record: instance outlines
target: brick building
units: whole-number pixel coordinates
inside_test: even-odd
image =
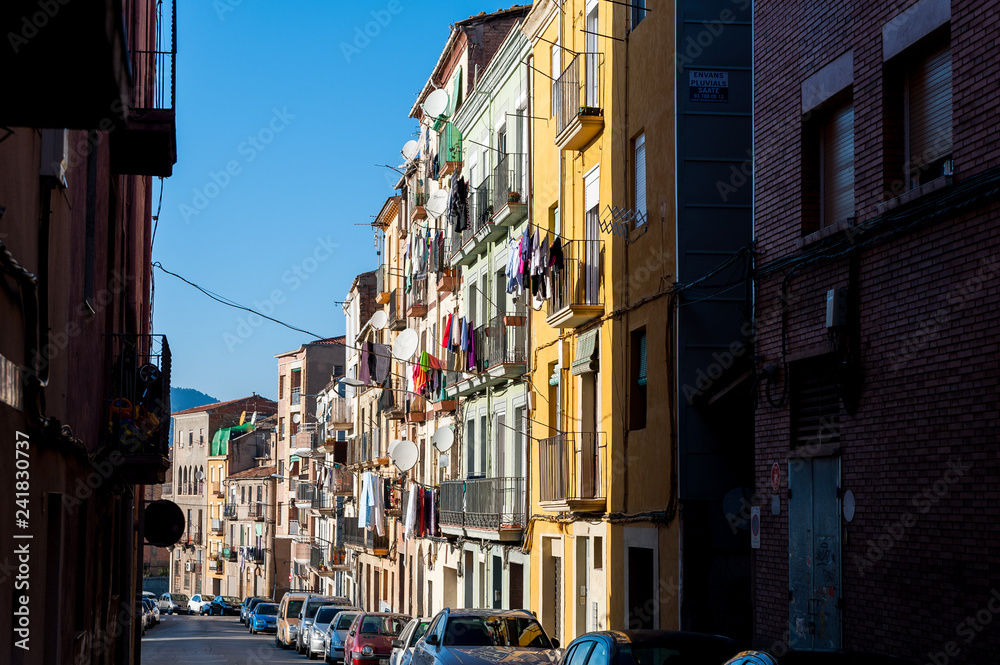
[[[998,370],[998,275],[1000,154],[995,138],[1000,90],[995,39],[1000,19],[977,2],[856,0],[835,4],[762,3],[755,10],[755,128],[756,348],[760,385],[756,419],[756,505],[760,511],[760,548],[755,550],[754,641],[779,653],[787,649],[844,650],[896,654],[924,662],[993,662],[1000,642],[1000,632],[989,626],[1000,592],[999,524],[989,515],[1000,474],[996,445]]]

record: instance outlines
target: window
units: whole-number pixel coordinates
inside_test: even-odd
[[[205,430],[204,428],[200,428],[199,433],[199,441],[200,445],[204,445],[205,443]]]
[[[473,476],[476,472],[476,457],[475,434],[475,420],[468,420],[466,426],[466,472],[469,477]]]
[[[631,0],[631,6],[630,10],[631,20],[631,28],[633,31],[646,16],[646,0]]]
[[[632,360],[631,364],[629,393],[630,399],[630,414],[629,425],[631,430],[642,429],[646,427],[647,395],[646,330],[642,328],[631,333],[631,352]]]
[[[334,365],[334,376],[342,376],[344,373],[344,366],[342,365]]]
[[[557,114],[558,106],[559,101],[557,97],[558,93],[557,80],[560,76],[562,72],[561,63],[561,48],[557,42],[551,46],[551,75],[552,79],[551,84],[551,106],[550,110],[553,117]]]
[[[820,121],[820,185],[821,191],[820,226],[824,227],[839,223],[854,216],[854,126],[853,101],[847,101],[829,110]]]
[[[279,391],[278,395],[280,400],[284,399],[285,374],[279,375]]]
[[[951,173],[950,164],[952,153],[952,69],[950,46],[944,45],[932,50],[909,67],[905,74],[905,93],[904,101],[906,134],[905,139],[906,169],[909,175],[911,189],[938,177]]]
[[[645,136],[643,132],[635,139],[634,144],[634,209],[636,216],[635,222],[637,227],[645,223],[647,214],[646,191],[646,179]]]
[[[188,444],[189,446],[193,446],[193,442],[194,432],[193,430],[189,430],[188,433]]]

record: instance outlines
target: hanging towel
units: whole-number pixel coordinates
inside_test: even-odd
[[[391,347],[383,344],[374,344],[374,351],[376,358],[375,369],[373,377],[374,381],[381,384],[389,377],[390,367]]]
[[[444,329],[442,336],[441,345],[443,348],[447,348],[450,340],[451,333],[451,329],[453,314],[448,314],[445,320],[445,324]]]
[[[362,475],[362,482],[361,491],[359,496],[358,515],[358,528],[370,528],[372,516],[372,509],[374,506],[374,490],[372,486],[372,475],[369,471]]]
[[[379,537],[384,536],[384,529],[383,524],[384,518],[383,489],[383,479],[373,474],[374,488],[373,487],[374,499],[373,509],[374,515],[375,529]]]
[[[404,535],[405,540],[413,539],[416,516],[417,496],[418,487],[415,483],[411,482],[409,487],[408,504],[406,508]]]

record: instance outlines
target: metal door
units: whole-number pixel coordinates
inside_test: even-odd
[[[836,457],[821,457],[810,459],[798,459],[789,463],[789,639],[791,648],[803,650],[832,651],[840,649],[842,644],[840,599],[841,585],[841,547],[839,487],[840,483],[840,459]]]

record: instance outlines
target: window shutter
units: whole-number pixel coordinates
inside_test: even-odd
[[[909,140],[909,161],[912,168],[927,164],[947,156],[952,153],[952,124],[951,55],[949,47],[933,53],[916,65],[910,73],[909,82],[909,112],[908,116]]]
[[[850,103],[831,112],[823,127],[823,169],[822,174],[823,190],[823,226],[838,223],[854,215],[854,148],[853,105]]]
[[[647,209],[646,202],[646,171],[645,148],[645,138],[644,133],[638,136],[635,142],[635,210],[637,214],[636,224],[640,224],[645,221]],[[641,219],[637,217],[641,213]]]
[[[645,386],[647,383],[647,372],[646,349],[646,336],[645,334],[640,338],[639,376],[637,381],[638,385]]]
[[[596,168],[586,176],[585,183],[585,211],[589,211],[599,205],[599,169]]]

